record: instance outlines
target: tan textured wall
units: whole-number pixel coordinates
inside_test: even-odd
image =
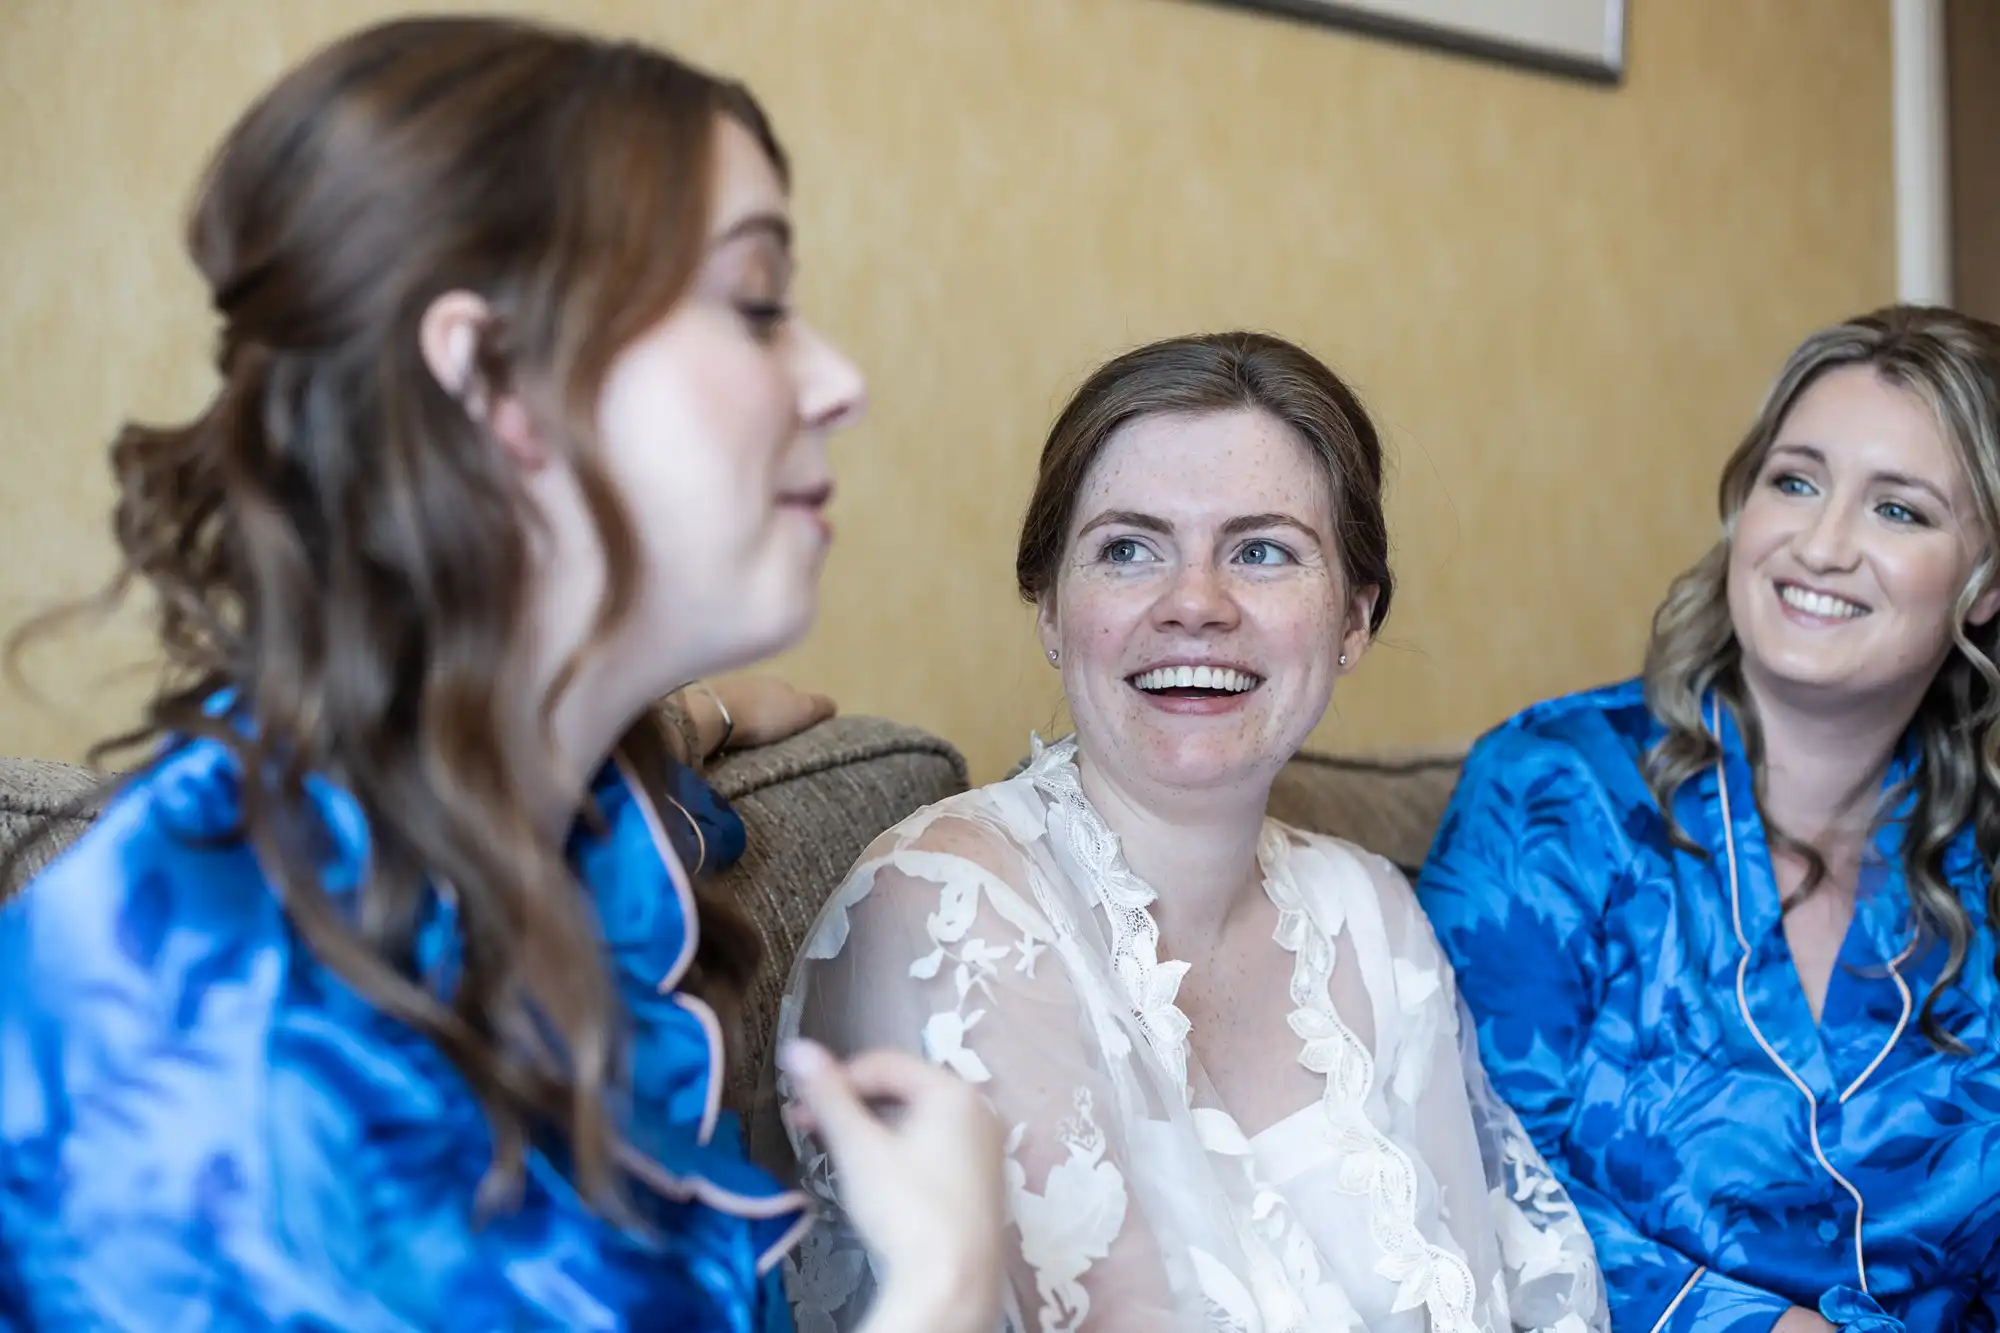
[[[1712,532],[1712,473],[1787,347],[1813,325],[1888,298],[1893,282],[1888,4],[1875,0],[1632,0],[1629,81],[1609,92],[1188,0],[576,0],[530,7],[665,42],[753,83],[798,157],[806,305],[872,372],[873,415],[839,450],[843,489],[822,627],[783,667],[845,703],[942,731],[991,776],[1055,713],[1057,690],[1010,589],[1011,540],[1042,431],[1067,390],[1108,352],[1168,332],[1252,324],[1301,338],[1352,377],[1377,412],[1400,459],[1392,507],[1402,584],[1386,643],[1341,693],[1317,743],[1350,748],[1460,740],[1535,697],[1627,673],[1636,663],[1651,602]],[[106,571],[104,442],[122,415],[185,416],[207,392],[205,309],[178,247],[177,217],[201,157],[253,90],[318,41],[399,7],[379,0],[9,0],[0,10],[0,444],[0,625]],[[138,682],[113,672],[139,645],[131,630],[63,639],[28,661],[57,711],[0,692],[0,751],[66,757],[129,716]]]

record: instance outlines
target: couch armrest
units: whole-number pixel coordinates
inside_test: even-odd
[[[0,882],[0,902],[43,868],[86,828],[101,802],[103,776],[85,767],[52,761],[0,756],[0,856],[10,852],[18,841],[31,833],[40,834],[45,821],[49,826],[42,840],[32,847],[15,873]]]
[[[763,1070],[792,962],[818,912],[872,839],[916,810],[967,788],[964,758],[947,742],[919,730],[872,717],[840,717],[773,745],[728,755],[708,772],[707,780],[737,809],[749,831],[746,856],[721,877],[719,888],[743,909],[762,937],[765,957],[744,999],[741,1030],[725,1089],[724,1104],[748,1116]]]

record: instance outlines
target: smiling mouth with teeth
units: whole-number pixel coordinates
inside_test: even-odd
[[[1262,677],[1230,668],[1201,666],[1158,667],[1129,677],[1127,682],[1142,692],[1176,698],[1216,698],[1248,693],[1262,683]]]
[[[1810,589],[1791,583],[1780,583],[1777,589],[1780,600],[1794,609],[1819,619],[1838,621],[1855,619],[1868,613],[1868,607],[1834,595]]]

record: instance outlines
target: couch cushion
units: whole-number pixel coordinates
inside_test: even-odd
[[[1287,765],[1272,789],[1270,815],[1293,826],[1346,839],[1395,863],[1412,879],[1424,860],[1455,783],[1465,752],[1457,750],[1396,758],[1354,757],[1302,753]]]
[[[14,875],[0,882],[0,900],[38,871],[86,828],[97,803],[89,799],[98,791],[102,777],[89,768],[50,761],[0,756],[0,855],[5,853],[27,834],[53,819],[48,837],[31,848]]]
[[[1268,815],[1292,826],[1345,839],[1392,861],[1413,880],[1426,855],[1466,754],[1462,747],[1397,755],[1358,757],[1301,752],[1285,766],[1274,784],[1268,807]],[[1018,775],[1030,762],[1024,758],[1013,767],[1009,776]]]

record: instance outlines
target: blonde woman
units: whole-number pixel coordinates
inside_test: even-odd
[[[1477,1018],[1484,1062],[1589,1221],[1608,1279],[1615,1328],[1625,1331],[1992,1330],[2000,1319],[2000,1084],[1992,881],[2000,839],[2000,582],[2000,330],[1945,310],[1891,308],[1814,333],[1791,357],[1720,481],[1725,538],[1675,584],[1657,615],[1643,679],[1535,706],[1479,742],[1468,762],[1418,889]]]

